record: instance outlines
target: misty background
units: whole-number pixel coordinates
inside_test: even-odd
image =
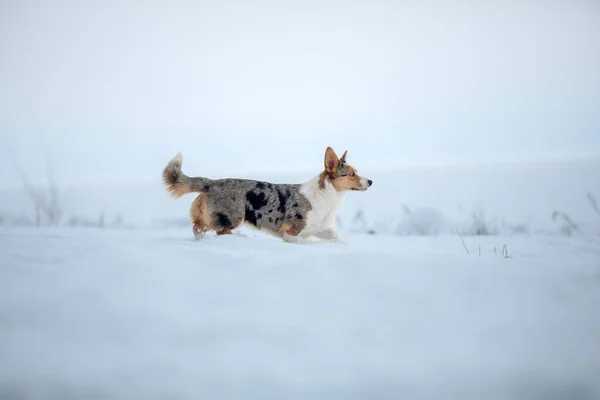
[[[20,165],[33,183],[45,181],[46,156],[53,162],[56,178],[63,185],[157,180],[163,165],[179,150],[185,155],[185,170],[218,178],[231,174],[259,178],[262,171],[291,170],[315,173],[321,169],[324,148],[331,144],[339,153],[349,149],[349,160],[363,172],[394,166],[434,165],[574,159],[600,155],[600,3],[593,1],[438,2],[434,1],[304,2],[186,1],[154,2],[6,1],[0,2],[0,155],[1,189],[22,186],[14,164]]]

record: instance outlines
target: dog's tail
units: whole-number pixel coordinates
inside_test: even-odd
[[[197,192],[207,192],[210,187],[211,180],[206,178],[198,177],[189,177],[182,172],[182,165],[183,157],[181,153],[178,153],[175,157],[174,156],[164,169],[162,175],[163,182],[167,190],[173,198],[178,198],[188,193]]]

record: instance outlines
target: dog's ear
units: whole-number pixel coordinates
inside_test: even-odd
[[[346,159],[347,153],[349,151],[346,150],[343,155],[340,159],[340,161],[343,165],[344,164],[346,163]]]
[[[330,174],[334,175],[337,173],[339,165],[339,159],[337,155],[334,150],[330,147],[327,147],[325,155],[325,171]]]

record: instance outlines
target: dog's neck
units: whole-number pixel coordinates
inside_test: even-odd
[[[322,174],[319,174],[302,184],[303,191],[309,196],[311,201],[317,201],[328,205],[328,208],[338,208],[345,195],[345,192],[336,190],[330,179],[327,178],[323,179]]]
[[[343,198],[346,192],[336,190],[334,186],[329,177],[324,177],[322,172],[321,174],[315,176],[310,179],[302,184],[303,187],[316,195],[321,196],[330,197],[328,196]]]
[[[338,213],[341,207],[343,198],[345,193],[337,191],[329,179],[321,180],[321,175],[318,175],[302,184],[300,191],[309,201],[311,208],[307,215],[305,231],[309,233],[321,232],[330,228],[334,224]]]

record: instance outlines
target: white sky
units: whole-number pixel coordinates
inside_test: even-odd
[[[47,141],[58,179],[66,183],[120,181],[156,179],[165,163],[178,151],[184,152],[186,172],[216,177],[235,172],[251,177],[256,170],[308,168],[316,172],[321,169],[323,151],[328,144],[340,152],[349,149],[349,161],[363,171],[389,165],[521,160],[600,155],[600,2],[596,1],[437,1],[288,2],[284,1],[44,1],[0,1],[0,149],[1,188],[21,184],[12,164],[17,161],[33,180],[44,178],[45,163],[39,134]]]

